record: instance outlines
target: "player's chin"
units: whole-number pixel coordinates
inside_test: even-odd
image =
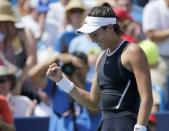
[[[103,45],[105,44],[100,43],[99,45],[102,50],[106,50],[107,48],[107,47]]]

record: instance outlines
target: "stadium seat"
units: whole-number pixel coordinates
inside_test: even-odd
[[[17,117],[19,118],[15,118],[14,121],[16,129],[16,131],[48,131],[49,121],[49,117]]]
[[[163,112],[158,112],[154,115],[156,115],[157,124],[156,127],[156,131],[168,131],[169,129],[169,123],[168,125],[169,117],[169,112],[165,112],[167,111]]]

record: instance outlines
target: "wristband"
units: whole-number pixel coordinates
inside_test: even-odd
[[[136,124],[134,127],[134,131],[147,131],[147,128],[144,126]]]
[[[65,77],[64,77],[58,82],[56,82],[56,85],[60,87],[61,87],[61,89],[65,92],[69,94],[73,89],[75,87],[74,83],[69,80]]]

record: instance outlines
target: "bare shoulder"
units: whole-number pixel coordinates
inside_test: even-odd
[[[130,66],[130,69],[132,69],[132,71],[137,70],[143,70],[141,71],[146,70],[148,71],[149,68],[148,61],[144,52],[139,45],[135,44],[129,44],[126,48],[123,54],[126,55],[127,55],[127,59]]]
[[[144,53],[143,52],[141,48],[138,44],[131,43],[130,45],[129,43],[126,49],[127,52],[130,52],[130,54],[136,53],[136,54],[140,53]]]
[[[143,51],[139,45],[138,44],[134,44],[132,43],[128,45],[125,50],[124,52],[125,56],[126,54],[131,60],[132,58],[136,60],[138,57],[138,59],[143,57],[144,59],[145,57],[145,55]]]
[[[124,50],[122,54],[121,59],[123,66],[124,66],[129,70],[130,70],[132,73],[135,67],[139,68],[140,66],[145,67],[145,66],[148,67],[148,62],[146,57],[143,51],[139,45],[131,43],[132,44],[128,44],[126,48]]]

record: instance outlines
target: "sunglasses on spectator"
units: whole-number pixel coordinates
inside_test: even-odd
[[[84,10],[80,9],[72,9],[71,8],[70,13],[80,13],[80,14],[84,12]]]
[[[4,84],[8,79],[6,78],[0,78],[0,84]]]

